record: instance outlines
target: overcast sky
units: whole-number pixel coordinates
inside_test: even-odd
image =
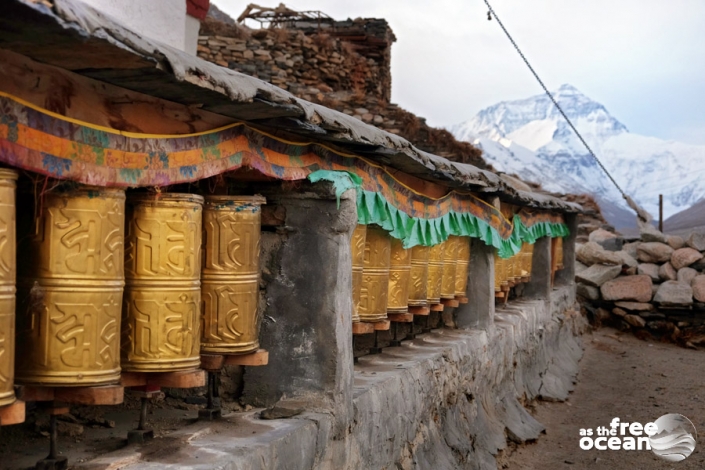
[[[496,12],[549,88],[554,89],[564,83],[569,83],[602,104],[632,132],[696,144],[705,144],[705,0],[489,0]],[[398,39],[392,48],[393,101],[438,126],[447,126],[469,119],[482,109],[497,102],[527,97],[542,91],[495,21],[487,21],[487,8],[482,0],[288,0],[287,6],[300,10],[321,10],[335,18],[380,17],[388,20]],[[236,19],[250,0],[211,0]],[[261,6],[275,6],[280,0],[260,1]]]

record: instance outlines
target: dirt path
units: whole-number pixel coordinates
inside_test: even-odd
[[[520,448],[508,459],[508,470],[570,469],[651,469],[705,470],[705,351],[696,351],[665,344],[644,342],[628,334],[623,335],[611,329],[604,328],[584,337],[585,352],[576,389],[567,403],[539,403],[532,414],[546,427],[546,434],[535,443]],[[614,451],[582,450],[579,445],[580,428],[608,427],[613,418],[618,417],[624,422],[638,422],[645,424],[667,413],[680,413],[691,420],[699,433],[695,452],[682,462],[674,463],[663,460],[650,451]]]

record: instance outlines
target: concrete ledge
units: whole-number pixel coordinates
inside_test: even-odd
[[[189,427],[141,448],[123,450],[86,463],[81,468],[203,469],[210,468],[247,469],[339,469],[343,468],[496,469],[496,456],[511,440],[519,443],[537,439],[544,428],[522,407],[521,402],[540,397],[551,400],[564,400],[572,388],[582,350],[579,336],[587,325],[579,314],[569,313],[574,297],[573,286],[554,289],[549,300],[519,301],[497,310],[494,324],[486,330],[434,330],[396,348],[385,348],[382,354],[363,357],[354,368],[353,418],[342,433],[332,410],[319,410],[284,420],[259,420],[256,412],[232,414],[226,422]],[[173,447],[173,452],[164,452],[165,442]]]

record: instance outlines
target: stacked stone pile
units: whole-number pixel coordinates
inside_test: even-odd
[[[640,337],[655,337],[678,342],[693,347],[705,344],[705,234],[692,233],[687,240],[677,236],[666,235],[651,227],[641,231],[640,240],[628,244],[615,233],[602,229],[591,232],[587,242],[576,247],[576,270],[577,292],[586,307],[593,315],[597,323],[608,322],[624,329],[635,330]]]
[[[362,56],[349,43],[325,34],[307,35],[301,30],[275,29],[254,30],[248,37],[233,37],[203,34],[199,36],[197,52],[201,58],[272,83],[306,100],[314,101],[322,95],[341,90],[386,99],[391,88],[391,76],[386,58]]]

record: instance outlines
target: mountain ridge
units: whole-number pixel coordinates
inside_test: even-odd
[[[617,227],[635,226],[635,219],[618,190],[594,161],[568,124],[546,94],[521,99],[501,102],[483,109],[470,119],[448,128],[457,139],[470,142],[482,149],[484,158],[498,170],[516,174],[551,191],[564,192],[583,192],[593,195],[603,206],[610,206],[613,216],[606,219]],[[596,154],[624,191],[652,214],[658,214],[658,193],[664,193],[664,216],[668,217],[691,206],[705,196],[705,183],[701,183],[699,176],[705,173],[705,147],[631,133],[626,126],[610,114],[605,106],[589,98],[572,85],[564,84],[552,94]]]

